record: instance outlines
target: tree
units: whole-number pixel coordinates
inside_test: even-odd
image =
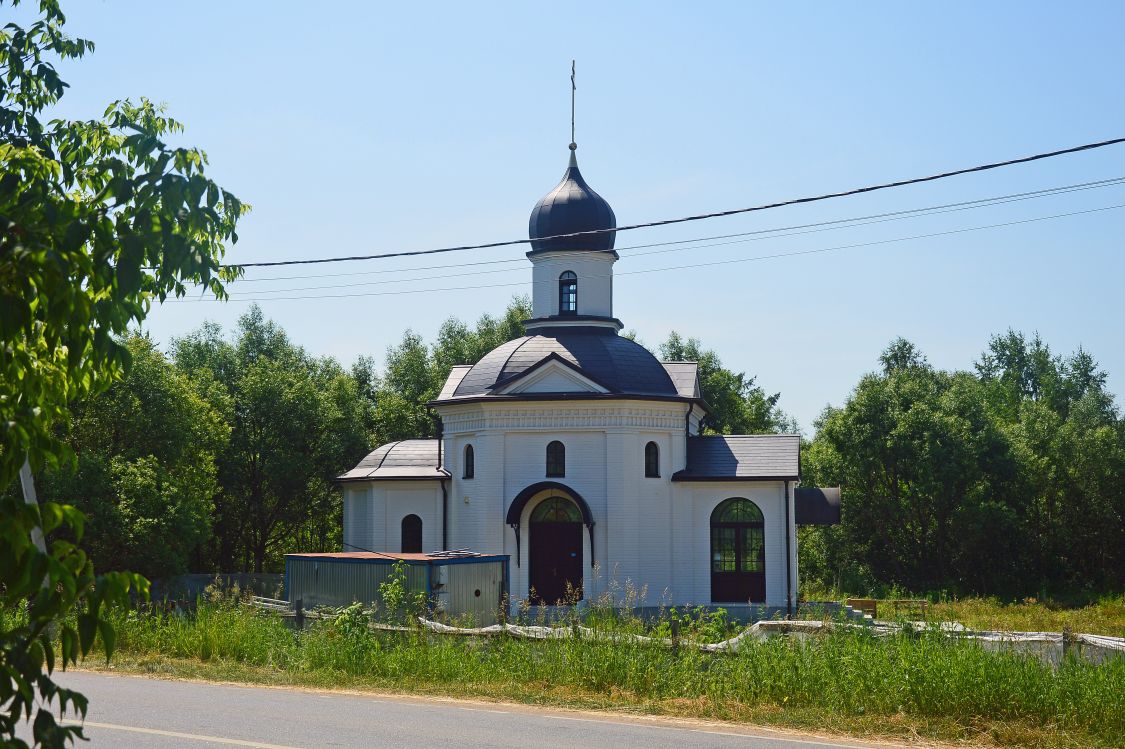
[[[1037,334],[1029,338],[1012,330],[993,337],[975,367],[987,394],[992,412],[1013,445],[1013,455],[1019,466],[1020,481],[1015,490],[1033,540],[1029,567],[1038,588],[1073,589],[1121,588],[1125,581],[1125,488],[1121,481],[1125,468],[1125,427],[1111,394],[1105,390],[1106,376],[1089,353],[1081,349],[1068,358],[1056,356]]]
[[[62,30],[65,19],[56,0],[39,0],[39,19],[25,28],[10,22],[0,32],[0,351],[0,486],[7,487],[22,470],[25,502],[6,493],[0,500],[0,605],[14,607],[31,597],[26,624],[7,618],[0,625],[0,738],[18,745],[15,726],[35,713],[32,740],[38,745],[61,746],[82,732],[77,726],[60,726],[52,714],[51,701],[85,714],[85,700],[51,682],[57,632],[63,666],[88,653],[98,632],[109,653],[115,638],[101,606],[124,599],[129,586],[146,586],[139,576],[115,574],[95,578],[89,560],[77,545],[58,537],[48,547],[39,534],[68,528],[79,539],[83,517],[76,509],[51,503],[38,507],[31,478],[34,471],[74,459],[56,428],[71,402],[106,389],[129,365],[128,349],[115,338],[144,317],[153,301],[185,293],[187,285],[200,284],[219,296],[235,271],[220,267],[224,241],[236,241],[235,226],[244,209],[239,200],[203,176],[206,155],[197,149],[168,147],[161,138],[182,128],[148,100],[114,102],[99,121],[40,120],[41,113],[58,102],[66,88],[52,60],[78,58],[94,48],[90,41],[68,37]],[[85,602],[76,627],[56,621],[80,600]]]
[[[1104,385],[1106,377],[1089,354],[1080,350],[1068,359],[1054,355],[1039,337],[1010,332],[993,338],[972,372],[937,372],[911,342],[895,339],[880,357],[882,371],[865,376],[842,407],[827,409],[816,425],[817,435],[802,455],[803,481],[843,487],[842,525],[834,529],[805,529],[802,533],[802,575],[815,581],[862,593],[889,583],[918,591],[942,589],[1013,596],[1049,591],[1095,593],[1125,587],[1125,494],[1125,425]]]
[[[132,334],[125,341],[132,362],[124,378],[103,392],[73,406],[67,442],[77,455],[76,465],[66,464],[44,474],[43,496],[51,499],[72,501],[87,517],[87,550],[97,569],[130,569],[154,579],[186,572],[210,536],[212,500],[217,491],[216,457],[225,447],[230,431],[220,413],[204,400],[183,374],[176,370],[148,336]]]
[[[214,525],[217,544],[211,555],[212,565],[220,570],[249,569],[260,572],[278,565],[283,551],[322,550],[339,538],[341,507],[332,479],[353,466],[369,449],[369,426],[375,421],[361,386],[333,360],[310,357],[254,305],[240,318],[232,340],[226,340],[217,326],[206,324],[194,333],[172,342],[175,365],[221,407],[231,431],[228,446],[217,458],[219,487],[214,503]]]

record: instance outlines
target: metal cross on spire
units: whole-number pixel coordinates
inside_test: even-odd
[[[571,84],[572,83],[572,97],[571,127],[572,135],[569,147],[571,151],[575,151],[577,147],[575,137],[575,99],[576,87],[575,78],[576,74],[575,67],[575,60],[572,59]]]

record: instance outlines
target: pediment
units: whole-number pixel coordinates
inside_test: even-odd
[[[609,393],[609,390],[587,375],[578,367],[555,353],[553,353],[523,372],[496,384],[490,392],[499,395],[511,395],[525,393]]]

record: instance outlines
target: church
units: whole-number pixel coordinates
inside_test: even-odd
[[[343,548],[401,553],[463,549],[509,557],[511,607],[600,599],[628,588],[644,591],[643,606],[722,606],[741,618],[792,614],[797,602],[797,525],[839,523],[839,490],[800,487],[800,438],[797,434],[707,435],[708,404],[701,394],[696,362],[664,361],[623,335],[612,302],[616,217],[611,207],[582,177],[571,142],[570,162],[561,182],[533,207],[529,227],[533,317],[524,323],[526,335],[497,347],[478,361],[454,367],[432,407],[440,420],[439,438],[407,440],[382,445],[338,479],[343,488]]]

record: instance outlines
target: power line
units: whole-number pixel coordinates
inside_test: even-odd
[[[964,206],[974,207],[980,204],[998,202],[1010,202],[1075,191],[1111,186],[1125,181],[1125,176],[1110,178],[1037,190],[921,208],[911,209],[805,224],[688,239],[648,243],[617,248],[618,252],[625,252],[637,249],[666,246],[775,233],[793,230],[836,225]],[[237,278],[239,284],[286,280],[305,280],[315,278],[328,278],[411,272],[419,270],[429,270],[519,263],[521,268],[525,267],[526,259],[522,257],[433,265],[396,269],[388,269],[322,274],[306,274],[290,276],[275,276],[260,278]],[[556,257],[581,256],[585,251],[556,252]]]
[[[395,252],[357,256],[244,263],[224,267],[267,267],[326,263],[426,255],[515,245],[541,241],[590,236],[704,220],[832,199],[944,179],[956,176],[984,171],[1101,148],[1125,142],[1125,137],[1121,137],[1013,159],[974,166],[927,176],[895,181],[830,193],[781,201],[749,207],[623,226],[610,229],[575,232],[533,239],[519,239],[432,249]]]
[[[954,235],[976,231],[1007,227],[1125,208],[1125,203],[1084,210],[958,229],[808,250],[732,259],[628,271],[615,274],[619,276],[699,268],[825,253],[835,251],[890,244],[899,242]],[[354,298],[363,297],[387,296],[521,286],[525,286],[526,282],[472,285],[466,286],[340,294],[292,296],[288,297],[233,298],[229,301],[251,302]],[[191,303],[224,301],[210,297],[195,299],[168,300],[163,303]],[[613,274],[603,274],[599,276],[587,276],[586,278],[606,277]],[[555,283],[553,279],[548,283]]]
[[[1125,176],[1110,179],[982,199],[847,219],[710,237],[640,245],[635,248],[660,247],[736,237],[733,241],[697,244],[638,252],[628,255],[628,259],[650,255],[709,248],[850,228],[987,207],[1086,190],[1125,184]],[[518,258],[513,262],[521,262],[521,267],[473,271],[382,280],[271,289],[257,289],[252,293],[285,293],[299,291],[375,286],[450,278],[526,271],[526,259]],[[493,263],[510,263],[514,260],[500,260]],[[576,251],[564,254],[581,255],[582,251]],[[795,228],[802,231],[787,231]],[[625,251],[634,248],[621,248]],[[438,269],[444,266],[431,266]]]

